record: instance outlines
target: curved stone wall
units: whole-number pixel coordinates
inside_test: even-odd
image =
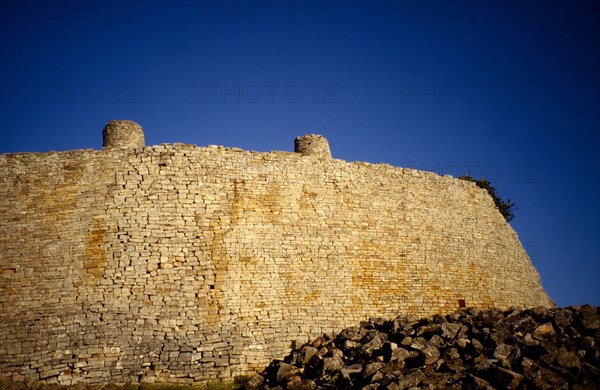
[[[462,305],[490,308],[553,306],[515,233],[495,208],[490,196],[472,183],[425,172],[379,164],[353,163],[288,152],[255,153],[229,148],[173,144],[131,149],[80,150],[45,154],[29,153],[0,155],[0,369],[0,377],[14,381],[69,384],[137,381],[202,382],[219,378],[228,379],[264,367],[270,359],[284,356],[294,340],[301,342],[324,332],[333,332],[370,317],[394,317],[403,312],[420,316],[450,312]]]

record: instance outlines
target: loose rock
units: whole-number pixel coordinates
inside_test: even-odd
[[[401,317],[392,320],[372,319],[357,326],[345,329],[336,336],[319,338],[296,349],[283,361],[275,361],[261,374],[264,384],[254,376],[246,388],[283,389],[435,389],[439,388],[454,389],[552,389],[556,388],[593,389],[600,383],[600,309],[587,305],[562,309],[494,310],[481,311],[474,309],[466,309],[444,316],[437,315],[431,318],[418,320]]]

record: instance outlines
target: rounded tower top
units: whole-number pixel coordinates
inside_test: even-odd
[[[144,136],[142,128],[139,124],[129,120],[110,120],[103,129],[103,148],[132,148],[145,146]]]
[[[329,144],[326,138],[321,135],[313,134],[301,136],[295,138],[294,145],[294,151],[303,155],[312,156],[323,158],[331,159],[331,154]]]

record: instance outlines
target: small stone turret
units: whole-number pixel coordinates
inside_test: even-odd
[[[321,135],[311,134],[307,135],[301,136],[295,138],[294,144],[294,148],[295,152],[300,153],[304,155],[310,156],[314,156],[326,159],[330,159],[332,158],[329,145],[327,139]]]
[[[103,130],[103,148],[132,148],[145,146],[144,136],[142,128],[139,124],[129,120],[112,120],[108,122]]]

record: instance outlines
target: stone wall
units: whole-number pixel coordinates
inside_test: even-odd
[[[293,341],[303,342],[324,332],[334,332],[372,316],[393,318],[402,312],[421,316],[452,311],[463,305],[484,308],[553,306],[513,229],[503,219],[487,193],[472,183],[417,170],[335,160],[320,155],[284,152],[259,153],[230,148],[172,144],[159,146],[0,155],[0,377],[15,381],[70,384],[136,381],[203,382],[219,378],[228,379],[265,367],[270,359],[286,355]]]

